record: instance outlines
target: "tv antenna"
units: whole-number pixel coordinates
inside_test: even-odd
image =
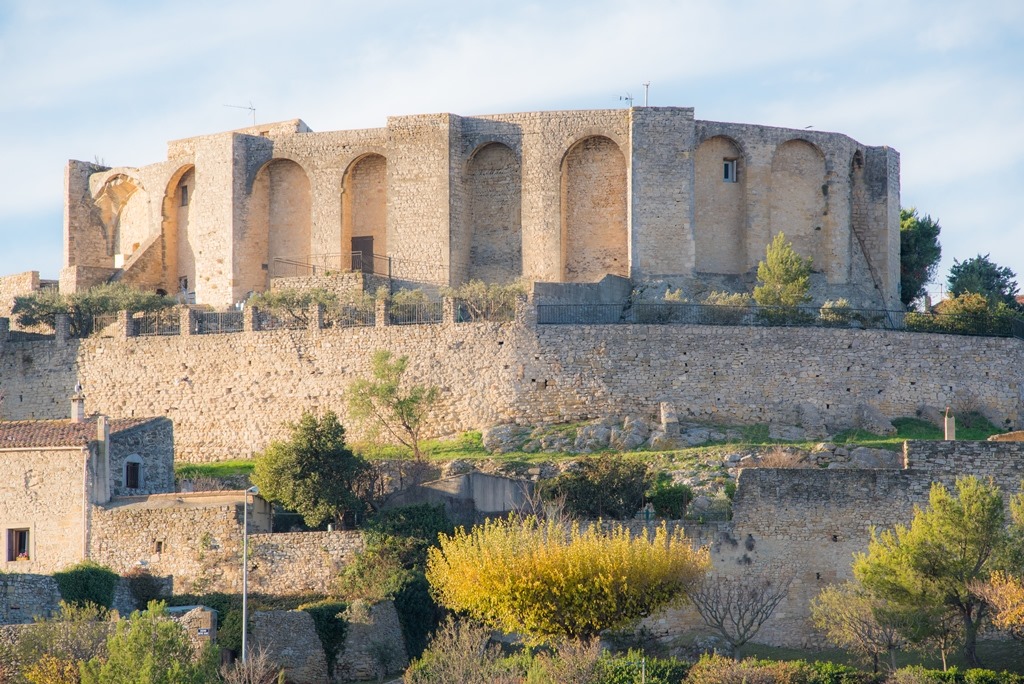
[[[249,110],[252,114],[253,122],[253,126],[257,125],[256,124],[256,109],[250,100],[248,106],[226,104],[222,106],[233,108],[244,109]]]
[[[619,101],[629,101],[629,107],[632,108],[634,99],[632,95],[628,92],[624,95],[617,96]]]
[[[642,83],[644,90],[644,108],[648,107],[648,100],[650,81],[647,81]]]

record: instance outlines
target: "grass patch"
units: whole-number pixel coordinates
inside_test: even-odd
[[[235,476],[243,475],[247,476],[251,474],[253,469],[253,461],[249,459],[238,459],[234,460],[205,463],[184,463],[175,465],[175,475],[177,480],[194,479],[198,477],[206,477],[220,479]]]
[[[895,418],[892,423],[897,430],[895,435],[881,436],[857,429],[844,431],[835,436],[835,443],[885,449],[901,452],[904,440],[943,440],[945,431],[928,422],[917,418]],[[958,427],[957,435],[958,440],[984,440],[1003,431],[978,414],[968,414],[965,418],[963,427]]]

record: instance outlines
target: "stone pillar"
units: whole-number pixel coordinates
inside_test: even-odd
[[[949,407],[947,407],[944,420],[944,427],[945,435],[944,439],[948,441],[954,441],[956,437],[955,415],[953,415]]]
[[[515,301],[515,310],[514,319],[515,323],[526,327],[533,328],[537,327],[537,311],[535,302],[530,298],[524,295],[517,295]]]
[[[456,322],[456,308],[457,310],[455,299],[451,297],[442,297],[442,324],[454,325]]]
[[[375,327],[384,327],[389,325],[388,314],[389,308],[387,298],[379,298],[375,300]]]
[[[131,312],[127,311],[118,311],[117,318],[116,337],[121,338],[135,337],[135,327]]]
[[[59,343],[63,343],[67,341],[70,336],[70,324],[69,317],[65,314],[57,314],[55,317],[54,327],[55,337],[55,341]]]
[[[249,305],[245,305],[242,310],[243,316],[243,332],[252,332],[257,330],[256,321],[256,311],[254,307]]]
[[[324,306],[320,301],[310,305],[308,329],[311,331],[319,331],[323,329],[324,325]]]
[[[193,314],[191,308],[186,307],[181,310],[180,329],[180,336],[189,336],[193,335],[195,331]]]

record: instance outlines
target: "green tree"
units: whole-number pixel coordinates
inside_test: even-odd
[[[641,461],[625,460],[617,455],[604,454],[578,462],[572,470],[544,483],[542,489],[544,499],[550,501],[563,498],[566,512],[579,518],[609,518],[621,520],[631,518],[644,504],[645,494],[651,483],[647,465]]]
[[[829,642],[872,664],[874,673],[879,671],[880,656],[889,655],[889,668],[896,670],[895,654],[904,644],[902,613],[896,613],[886,610],[886,603],[874,596],[857,582],[848,582],[843,584],[827,586],[810,603],[812,622],[817,629],[823,633]]]
[[[999,488],[991,483],[984,483],[973,477],[957,478],[955,496],[939,483],[933,484],[927,509],[916,509],[910,527],[898,525],[891,531],[873,532],[867,553],[856,555],[853,567],[855,578],[873,595],[888,602],[893,609],[910,609],[924,616],[932,610],[939,619],[945,609],[955,611],[962,623],[965,662],[974,667],[979,665],[976,651],[977,633],[985,616],[987,604],[974,587],[977,583],[987,581],[995,570],[1011,556],[1020,552],[1018,534],[1006,525],[1003,500]],[[1013,505],[1020,507],[1023,494],[1018,494]]]
[[[59,678],[64,674],[67,681],[78,682],[79,663],[94,657],[105,657],[106,649],[105,645],[111,627],[107,610],[94,604],[77,605],[61,601],[57,614],[48,618],[37,618],[33,625],[20,629],[14,648],[15,660],[20,663],[22,674],[29,683],[63,681]]]
[[[941,229],[937,219],[933,219],[928,215],[920,216],[915,207],[900,210],[901,274],[901,302],[909,308],[915,301],[924,297],[926,285],[935,277],[941,255],[941,247],[938,239]]]
[[[522,634],[534,644],[564,638],[592,638],[605,629],[628,626],[671,602],[685,598],[686,593],[704,574],[709,564],[707,549],[695,550],[680,528],[670,533],[664,524],[652,535],[633,536],[626,527],[591,525],[584,531],[577,525],[568,526],[529,518],[496,520],[440,538],[440,547],[429,549],[427,577],[440,603],[452,610],[465,613],[495,629]]]
[[[167,616],[165,604],[153,601],[145,611],[135,611],[129,619],[119,621],[114,632],[107,640],[107,658],[94,657],[80,667],[82,684],[205,684],[216,680],[216,652],[212,649],[196,654],[187,635],[181,626]]]
[[[758,263],[757,276],[759,283],[754,289],[753,296],[758,306],[796,307],[810,301],[809,290],[812,261],[811,257],[803,257],[796,253],[791,243],[786,240],[784,234],[780,232],[767,247],[765,260]]]
[[[337,307],[339,303],[337,295],[323,288],[302,289],[296,288],[282,288],[271,290],[255,295],[248,301],[248,305],[270,312],[289,321],[305,326],[309,324],[311,307],[316,304],[322,305],[326,308]]]
[[[439,398],[439,391],[436,387],[402,382],[408,366],[408,357],[404,355],[396,358],[388,350],[377,350],[372,357],[371,379],[358,379],[351,384],[346,394],[351,415],[365,425],[369,434],[374,438],[385,432],[398,442],[411,449],[416,461],[422,460],[421,442],[428,412]]]
[[[321,417],[306,411],[297,424],[290,424],[291,434],[289,441],[273,441],[266,450],[255,457],[252,481],[259,489],[262,496],[302,515],[306,525],[317,527],[328,521],[341,523],[346,512],[361,511],[365,504],[359,493],[364,479],[370,468],[369,463],[352,452],[345,443],[345,431],[336,414],[328,411]]]
[[[138,312],[158,311],[175,305],[175,300],[170,297],[142,291],[122,283],[98,285],[83,292],[64,295],[53,289],[42,290],[33,294],[15,297],[12,313],[20,325],[29,327],[43,325],[54,328],[57,315],[62,314],[69,316],[70,333],[77,338],[91,334],[95,316],[116,313],[121,311]]]
[[[991,308],[1001,303],[1012,308],[1019,308],[1016,299],[1018,292],[1018,286],[1015,273],[1009,267],[1001,267],[991,261],[988,254],[978,255],[962,262],[955,260],[948,276],[948,289],[954,297],[969,292],[983,295],[989,302]]]

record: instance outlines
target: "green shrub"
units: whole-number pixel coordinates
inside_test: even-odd
[[[152,575],[146,567],[136,567],[125,574],[124,579],[135,601],[136,607],[143,608],[152,601],[160,599],[163,595],[165,589],[163,581],[159,578]]]
[[[336,658],[343,651],[347,629],[347,623],[341,614],[348,607],[348,603],[327,599],[310,603],[299,605],[298,610],[308,613],[311,617],[325,653],[329,676],[333,677]]]
[[[85,291],[66,295],[52,289],[41,290],[32,294],[15,297],[12,312],[19,324],[28,327],[42,325],[54,329],[57,314],[68,315],[70,332],[73,337],[85,337],[92,333],[95,316],[115,314],[121,311],[136,312],[148,312],[162,310],[176,305],[174,298],[142,291],[122,283],[97,285]]]
[[[828,661],[816,661],[807,665],[810,672],[809,684],[871,684],[877,677],[853,667]]]
[[[722,325],[736,325],[742,323],[745,317],[750,313],[753,299],[748,293],[732,293],[717,291],[713,291],[705,299],[703,303],[705,307],[702,311],[703,322]]]
[[[607,518],[621,520],[632,518],[642,506],[645,493],[649,484],[647,464],[637,461],[627,461],[616,455],[605,454],[578,462],[574,469],[541,484],[541,496],[547,500],[565,498],[565,509],[569,514],[583,518]]]
[[[683,519],[689,502],[693,499],[693,490],[685,484],[674,484],[666,473],[659,473],[654,484],[647,494],[647,499],[652,505],[657,516],[670,519]]]
[[[673,658],[655,658],[645,656],[642,652],[631,650],[625,654],[612,654],[606,651],[599,658],[597,671],[599,684],[634,684],[640,681],[641,670],[646,674],[646,684],[677,684],[683,681],[690,668],[689,663]]]
[[[109,609],[112,607],[115,589],[120,578],[114,571],[91,560],[84,560],[54,574],[62,599],[67,603],[80,606],[90,603]]]
[[[844,298],[840,298],[836,300],[826,300],[819,310],[819,321],[824,325],[828,326],[843,327],[848,326],[852,318],[852,311],[849,302]]]
[[[496,320],[509,321],[514,318],[516,298],[526,294],[525,284],[521,282],[509,284],[485,283],[478,280],[473,280],[455,288],[442,288],[441,295],[458,300],[460,320],[469,321]]]
[[[249,300],[248,304],[260,310],[269,312],[278,317],[291,322],[305,326],[309,324],[312,307],[317,304],[323,305],[327,309],[336,309],[339,305],[339,300],[336,294],[323,288],[282,288],[271,290],[255,295]]]

